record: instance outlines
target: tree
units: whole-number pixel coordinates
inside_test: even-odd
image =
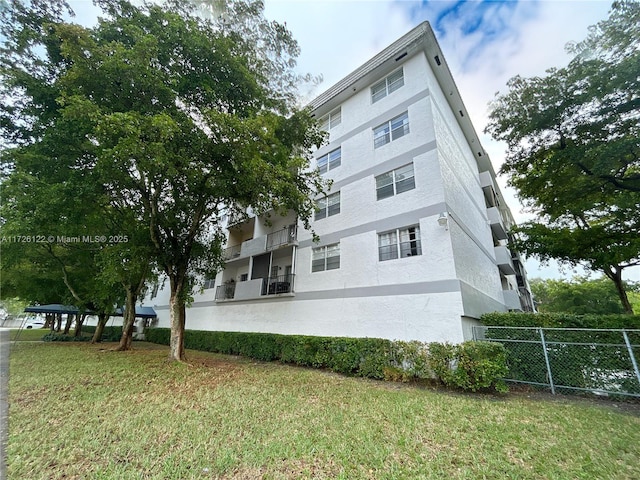
[[[625,312],[633,312],[623,284],[623,269],[640,264],[640,218],[637,214],[640,203],[640,84],[638,69],[640,62],[640,4],[635,1],[614,2],[609,18],[592,27],[587,39],[568,48],[575,56],[566,68],[548,70],[546,76],[527,79],[517,76],[508,81],[509,93],[497,96],[491,106],[490,121],[486,129],[495,139],[507,142],[508,152],[500,173],[507,174],[509,184],[515,187],[521,200],[537,218],[515,229],[517,248],[542,260],[556,259],[572,265],[581,264],[589,269],[603,272],[615,285]]]
[[[64,86],[59,81],[64,70],[59,40],[51,35],[53,26],[61,24],[62,3],[41,3],[36,1],[28,8],[17,2],[12,3],[13,9],[2,13],[10,20],[3,24],[7,39],[3,47],[2,76],[4,80],[3,130],[13,143],[2,150],[3,180],[3,203],[0,207],[4,238],[9,239],[3,250],[2,271],[22,297],[36,303],[70,303],[77,305],[81,312],[77,317],[75,334],[80,335],[85,312],[90,311],[100,318],[93,341],[100,341],[103,328],[116,306],[126,299],[123,335],[119,349],[130,349],[137,297],[143,291],[146,279],[152,270],[150,240],[144,235],[130,211],[112,202],[95,167],[97,146],[91,135],[96,123],[75,104],[63,105]],[[47,286],[46,302],[38,295],[47,278],[64,285],[66,292]],[[46,46],[47,58],[32,51],[38,44]],[[25,27],[17,30],[13,27],[19,23]],[[67,334],[71,322],[64,327]]]
[[[21,23],[36,25],[28,53],[20,49],[19,35],[5,60],[5,74],[15,87],[8,93],[21,100],[15,109],[4,109],[15,140],[31,146],[59,119],[73,119],[82,124],[73,141],[81,148],[74,168],[89,175],[92,185],[101,185],[110,208],[125,212],[137,223],[145,226],[155,262],[168,278],[170,286],[171,343],[170,359],[184,360],[185,307],[200,278],[221,267],[222,215],[251,208],[259,214],[296,212],[307,227],[314,208],[313,197],[325,188],[321,177],[309,168],[310,148],[324,139],[307,110],[297,110],[293,104],[293,73],[275,79],[269,75],[275,71],[291,72],[298,46],[284,27],[264,19],[262,2],[230,2],[224,16],[208,21],[193,15],[192,7],[182,2],[136,7],[125,1],[105,0],[98,2],[106,14],[96,27],[89,29],[63,22],[50,13],[45,22],[39,12],[26,12],[39,20]],[[31,57],[37,58],[38,67],[28,68]],[[252,30],[248,39],[239,32]],[[44,53],[33,45],[45,46]]]
[[[575,277],[570,280],[544,279],[534,279],[529,282],[535,299],[538,312],[559,312],[579,314],[621,314],[625,312],[619,300],[618,294],[613,284],[605,277],[594,279],[589,279],[585,277]],[[626,290],[630,293],[637,292],[640,285],[626,282]]]

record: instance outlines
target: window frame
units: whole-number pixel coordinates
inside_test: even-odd
[[[339,147],[316,159],[316,165],[320,174],[324,174],[340,166],[341,164],[341,145]],[[337,154],[333,157],[332,159],[332,154]]]
[[[410,126],[409,122],[408,111],[406,111],[401,114],[373,128],[374,150],[383,146],[407,135],[410,133]],[[379,141],[383,138],[383,142]],[[398,126],[398,121],[400,122]]]
[[[337,126],[341,124],[342,120],[341,107],[337,107],[337,108],[320,118],[319,123],[320,129],[325,131],[329,131]]]
[[[371,97],[371,104],[375,103],[381,100],[400,88],[405,85],[403,67],[391,73],[381,80],[377,82],[370,87]],[[398,72],[401,75],[398,77]],[[398,78],[393,78],[395,76]]]
[[[333,193],[316,200],[316,210],[314,214],[314,221],[316,221],[336,215],[340,213],[341,209],[341,198],[340,191]],[[335,207],[337,204],[337,210]],[[337,197],[337,201],[335,200]]]
[[[374,177],[376,184],[376,200],[378,201],[395,196],[402,193],[415,189],[415,172],[414,163],[412,162],[390,171],[381,174]],[[398,172],[411,165],[411,176],[405,176],[398,180]],[[401,182],[406,182],[411,179],[412,180],[410,188],[405,188],[399,189],[398,186]],[[391,176],[391,182],[386,184],[380,185],[380,179],[386,176]],[[383,189],[387,190],[392,186],[392,193],[381,196],[380,194]]]
[[[418,224],[378,233],[378,259],[380,262],[422,255],[422,247],[420,233],[420,228]],[[410,237],[403,242],[403,235]],[[387,249],[387,251],[383,253],[383,249]]]
[[[314,273],[338,269],[340,268],[340,242],[336,243],[314,248],[312,248],[311,263],[311,272]],[[332,256],[328,254],[332,252]]]

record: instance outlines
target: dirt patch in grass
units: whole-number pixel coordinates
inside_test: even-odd
[[[552,394],[549,392],[527,386],[515,386],[509,385],[510,391],[508,396],[523,398],[529,400],[545,402],[573,403],[579,405],[586,405],[609,409],[622,413],[640,417],[640,398],[620,398],[602,397],[584,394],[580,395]]]
[[[341,470],[332,459],[327,460],[315,458],[311,460],[305,459],[292,459],[284,460],[274,465],[268,467],[264,466],[258,467],[244,467],[235,470],[220,478],[226,480],[252,480],[261,479],[284,478],[290,479],[305,478],[324,479],[335,478],[340,474]]]

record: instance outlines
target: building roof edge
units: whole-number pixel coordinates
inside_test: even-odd
[[[307,105],[314,111],[344,91],[388,60],[413,44],[417,42],[430,33],[433,36],[432,30],[428,21],[424,21],[410,31],[377,54],[365,63],[327,89]]]

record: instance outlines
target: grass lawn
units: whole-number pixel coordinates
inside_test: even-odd
[[[48,334],[51,331],[47,328],[48,329],[21,329],[23,330],[15,329],[10,329],[10,340],[13,341],[17,339],[17,341],[40,341],[44,335]]]
[[[114,353],[87,344],[21,343],[12,345],[10,387],[10,427],[8,449],[9,479],[258,479],[338,478],[347,479],[640,479],[640,416],[611,404],[603,405],[587,401],[539,399],[522,394],[502,396],[466,395],[424,388],[345,377],[320,371],[199,352],[187,352],[191,365],[166,363],[168,348],[140,342],[134,352]]]

